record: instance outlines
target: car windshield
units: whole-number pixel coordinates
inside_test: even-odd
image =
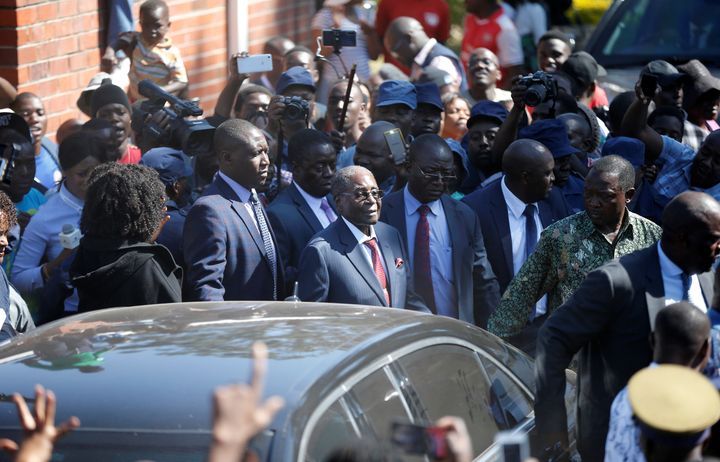
[[[590,50],[600,63],[608,66],[634,64],[646,64],[649,55],[656,59],[664,59],[670,61],[685,61],[694,58],[712,62],[720,60],[720,23],[717,19],[720,15],[720,3],[716,0],[686,0],[681,2],[674,0],[639,0],[625,2],[613,17],[618,19],[607,23],[596,50]]]

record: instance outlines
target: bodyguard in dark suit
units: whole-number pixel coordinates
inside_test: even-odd
[[[428,312],[427,308],[413,291],[413,286],[407,263],[408,259],[400,235],[396,229],[384,223],[378,223],[381,210],[381,201],[383,194],[369,170],[359,166],[350,166],[339,171],[333,183],[332,191],[340,218],[313,238],[301,255],[298,277],[300,300],[403,308]]]
[[[415,139],[410,146],[408,167],[409,175],[406,187],[386,197],[383,201],[381,220],[399,230],[409,254],[416,292],[421,296],[433,313],[454,317],[473,324],[477,312],[481,318],[488,316],[481,314],[492,311],[499,303],[499,287],[488,260],[478,217],[469,207],[445,194],[447,184],[455,179],[453,169],[453,154],[445,141],[437,135],[425,134]]]
[[[279,254],[284,266],[286,282],[290,288],[295,281],[301,253],[312,237],[337,219],[332,198],[329,195],[336,168],[336,152],[331,140],[326,134],[317,130],[305,129],[295,134],[288,143],[289,160],[292,165],[293,183],[276,197],[267,210],[268,216],[277,240]]]
[[[216,130],[214,136],[214,147],[219,159],[219,171],[213,182],[193,205],[187,217],[184,230],[184,251],[187,268],[186,287],[186,299],[206,301],[229,300],[281,300],[284,296],[283,274],[275,240],[267,217],[258,200],[256,190],[267,178],[269,163],[267,142],[262,132],[249,122],[238,119],[231,119],[221,124]]]
[[[553,169],[554,164],[552,155],[544,145],[532,140],[523,139],[513,142],[504,153],[502,163],[504,176],[484,188],[464,197],[463,201],[478,215],[490,263],[499,283],[501,294],[506,289],[510,281],[520,268],[537,243],[541,231],[555,220],[551,208],[542,200],[548,196],[554,180]],[[485,326],[491,312],[486,312],[482,319],[475,319],[478,325]],[[535,233],[528,240],[527,236],[530,233]]]
[[[537,345],[535,414],[537,430],[544,444],[548,446],[559,440],[567,445],[567,424],[564,398],[565,386],[565,370],[576,353],[580,351],[577,406],[578,448],[583,461],[602,461],[612,400],[635,372],[649,364],[652,359],[649,337],[658,311],[671,303],[686,300],[705,312],[719,303],[714,298],[712,273],[708,273],[720,248],[720,204],[706,193],[686,192],[678,196],[666,206],[663,215],[663,234],[659,244],[615,260],[590,273],[572,297],[552,313],[539,332]]]

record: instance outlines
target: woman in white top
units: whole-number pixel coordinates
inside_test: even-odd
[[[78,230],[86,192],[86,181],[91,171],[99,164],[105,149],[92,135],[85,131],[81,131],[66,138],[59,146],[59,160],[63,176],[58,192],[50,197],[46,203],[41,206],[28,225],[19,244],[12,271],[11,281],[26,299],[31,300],[34,295],[37,302],[42,302],[42,310],[51,310],[41,291],[49,280],[57,281],[57,273],[65,261],[73,254],[74,250],[64,248],[59,237],[64,225],[71,225]],[[74,293],[64,301],[65,312],[77,312],[78,294]],[[42,311],[39,315],[42,322],[62,314],[57,312],[54,316]]]
[[[382,47],[374,27],[375,13],[374,9],[367,9],[362,6],[362,0],[325,0],[324,5],[314,16],[312,22],[313,38],[322,36],[322,30],[331,29],[352,30],[356,32],[358,46],[341,48],[342,63],[332,48],[327,46],[323,48],[323,54],[330,63],[324,63],[320,81],[316,95],[316,101],[326,105],[331,85],[344,76],[345,71],[349,72],[353,64],[357,64],[356,78],[364,82],[368,80],[370,76],[369,61],[378,57]],[[341,74],[339,77],[335,70]]]

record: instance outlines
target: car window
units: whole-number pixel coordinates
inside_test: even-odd
[[[408,420],[410,417],[402,401],[400,392],[390,380],[384,368],[374,372],[352,388],[351,393],[357,405],[357,418],[360,428],[369,427],[379,439],[386,439],[385,436],[390,434],[392,423],[398,420]]]
[[[330,453],[344,442],[352,441],[356,439],[358,435],[352,425],[352,418],[341,403],[342,398],[330,406],[320,418],[316,424],[310,439],[308,449],[308,459],[312,461],[324,461]]]
[[[449,415],[464,418],[473,441],[473,446],[478,454],[491,445],[495,434],[500,428],[493,415],[490,383],[486,374],[481,365],[475,352],[467,348],[455,345],[434,345],[414,352],[398,360],[398,364],[406,375],[430,421],[434,421],[443,416]]]
[[[639,56],[651,56],[655,59],[664,59],[670,57],[700,57],[717,56],[720,51],[720,23],[716,19],[720,13],[720,2],[708,0],[688,0],[684,2],[649,0],[639,0],[628,3],[619,10],[615,24],[609,24],[609,32],[601,53],[611,59],[620,60],[624,57]]]
[[[490,386],[491,407],[493,414],[495,420],[501,430],[508,430],[514,428],[524,420],[533,410],[533,403],[530,397],[519,387],[515,381],[511,378],[493,362],[487,358],[481,356],[481,361],[487,375]]]

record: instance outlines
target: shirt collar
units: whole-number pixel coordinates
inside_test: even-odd
[[[217,173],[221,179],[225,181],[237,195],[242,202],[248,202],[251,195],[251,191],[250,191],[220,171],[217,172]]]
[[[630,218],[630,212],[626,206],[622,222],[619,230],[617,236],[619,237],[625,234],[628,230],[632,231],[632,224]],[[594,233],[602,234],[592,222],[586,211],[583,211],[584,218],[589,224],[589,231],[588,236]]]
[[[433,38],[430,38],[417,54],[414,59],[414,63],[420,66],[422,66],[433,47],[437,44],[437,40]]]
[[[363,244],[368,241],[374,238],[377,239],[375,233],[374,226],[370,225],[370,236],[365,234],[356,226],[350,222],[344,217],[341,217],[359,244]]]
[[[420,206],[425,205],[429,207],[430,211],[433,215],[438,216],[441,211],[441,204],[439,199],[425,204],[421,203],[418,199],[415,198],[409,190],[407,184],[403,189],[404,200],[405,204],[405,210],[407,217],[415,213],[419,213],[418,210]]]
[[[320,209],[321,205],[322,198],[318,198],[309,194],[300,187],[294,180],[293,183],[294,185],[300,193],[311,209]]]
[[[506,184],[506,178],[504,175],[501,181],[501,187],[504,198],[507,206],[510,211],[516,219],[519,219],[523,214],[527,205],[535,205],[537,208],[536,204],[526,204],[510,191]]]
[[[78,198],[69,191],[63,182],[60,189],[59,194],[62,200],[69,206],[77,211],[81,212],[85,202]]]
[[[661,245],[661,241],[658,241],[657,245],[661,272],[670,276],[674,276],[678,277],[683,274],[683,270],[674,263],[670,259],[664,252]]]

